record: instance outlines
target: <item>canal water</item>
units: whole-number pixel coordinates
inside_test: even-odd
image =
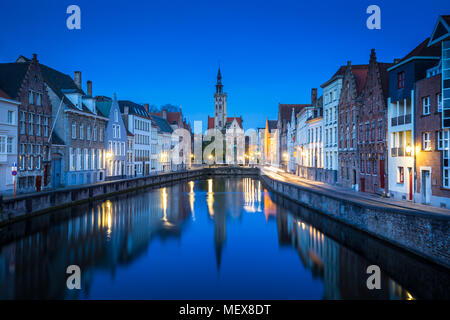
[[[370,251],[358,248],[367,237],[336,223],[313,211],[302,208],[304,219],[292,203],[287,205],[276,196],[266,190],[258,179],[248,178],[217,178],[182,182],[155,189],[149,189],[63,210],[11,225],[0,230],[0,299],[42,298],[47,299],[359,299],[412,299],[429,296],[449,289],[436,287],[447,283],[412,275],[405,277],[403,258],[414,264],[413,272],[435,272],[435,268],[386,246],[374,240],[369,240]],[[381,265],[381,290],[368,290],[366,283],[368,276],[366,269],[375,262],[382,261],[390,270]],[[66,284],[67,276],[66,270],[69,265],[78,265],[81,271],[81,290],[69,290]],[[420,292],[415,292],[409,288],[424,288],[422,281],[429,285]],[[380,259],[380,252],[384,252],[394,258]],[[316,219],[315,226],[307,220]],[[357,243],[352,250],[352,239]],[[377,257],[371,257],[371,252],[376,252]]]

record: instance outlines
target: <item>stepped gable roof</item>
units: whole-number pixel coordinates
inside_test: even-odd
[[[389,95],[389,74],[388,69],[394,65],[393,63],[384,63],[378,62],[378,65],[380,74],[382,89],[385,100],[386,101]]]
[[[85,92],[78,87],[70,76],[59,71],[46,65],[40,63],[39,65],[41,70],[41,73],[46,83],[59,98],[60,100],[64,98],[64,103],[71,109],[88,113],[93,114],[83,103],[82,105],[82,109],[77,108],[69,99],[65,98],[65,94],[70,93],[77,93],[85,96]],[[16,64],[26,64],[32,61],[24,56],[20,56],[17,60]]]
[[[351,65],[351,70],[355,78],[356,84],[357,93],[360,94],[364,88],[367,79],[368,69],[368,65]]]
[[[242,116],[238,116],[240,117],[227,117],[226,122],[224,125],[224,127],[231,125],[231,123],[235,120],[237,121],[238,125],[242,128],[243,128],[243,124],[242,126],[243,121]],[[208,129],[214,129],[214,123],[215,117],[212,117],[208,116]]]
[[[227,117],[226,123],[228,124],[229,122],[230,124],[235,120],[236,120],[238,124],[242,129],[243,127],[242,125],[243,121],[242,116],[238,116],[240,117]]]

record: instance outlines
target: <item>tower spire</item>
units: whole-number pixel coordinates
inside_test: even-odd
[[[217,77],[216,89],[216,93],[222,93],[223,86],[222,83],[222,78],[220,68],[220,67],[219,65]]]

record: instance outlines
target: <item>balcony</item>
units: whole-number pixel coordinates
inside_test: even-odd
[[[391,126],[395,126],[399,125],[410,124],[412,119],[411,114],[405,114],[407,115],[403,115],[396,117],[392,117],[391,120]]]
[[[391,157],[397,157],[412,156],[412,149],[407,147],[406,149],[403,147],[393,147],[395,148],[391,148]]]

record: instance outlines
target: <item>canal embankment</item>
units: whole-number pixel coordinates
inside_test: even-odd
[[[223,166],[225,167],[209,167],[113,181],[108,181],[100,183],[46,191],[32,194],[19,195],[14,198],[7,198],[0,201],[0,227],[38,215],[57,210],[149,187],[157,187],[167,184],[219,176],[259,176],[264,185],[271,191],[297,203],[373,236],[444,267],[450,269],[450,215],[435,214],[407,208],[380,204],[334,193],[332,191],[303,186],[287,181],[281,181],[268,175],[256,168]]]
[[[172,172],[163,173],[152,175],[104,182],[87,185],[82,185],[66,188],[44,191],[36,193],[19,195],[15,197],[0,199],[0,227],[12,223],[38,215],[72,206],[113,196],[123,193],[135,191],[146,187],[159,186],[169,183],[173,183],[185,180],[201,179],[211,176],[223,176],[258,175],[258,169],[234,166],[222,167],[208,167]]]
[[[282,181],[271,175],[261,171],[260,178],[265,186],[271,191],[299,204],[319,212],[333,219],[369,234],[435,263],[450,269],[450,215],[436,214],[415,209],[411,209],[404,207],[397,207],[353,197],[335,193],[330,190],[316,189],[288,181]]]

